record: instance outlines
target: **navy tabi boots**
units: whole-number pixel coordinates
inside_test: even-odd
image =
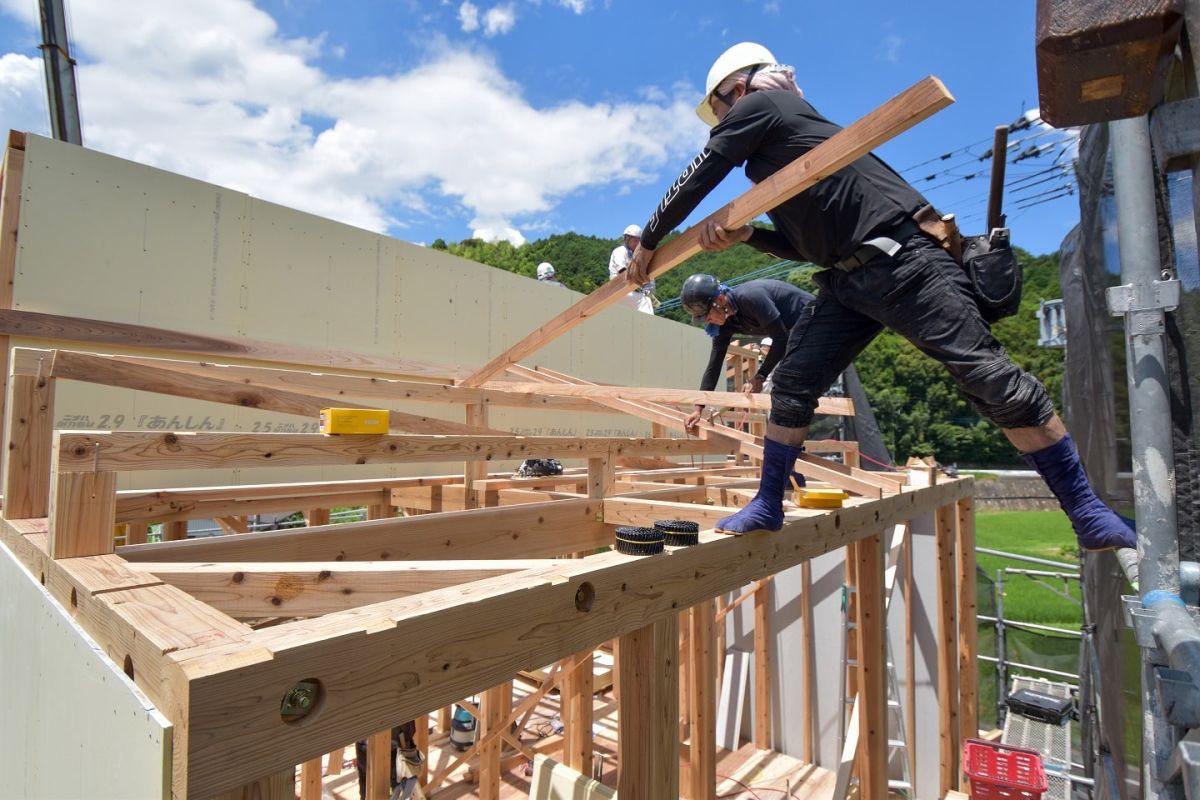
[[[1137,538],[1132,523],[1108,508],[1092,490],[1069,433],[1055,444],[1030,454],[1022,454],[1022,458],[1038,472],[1057,499],[1071,522],[1081,548],[1090,551],[1099,551],[1117,548],[1137,548]]]
[[[716,526],[716,531],[737,534],[758,530],[776,531],[781,529],[783,524],[782,502],[784,493],[788,486],[793,466],[803,448],[785,445],[770,439],[765,439],[761,478],[758,493],[747,505],[734,514],[719,521]]]

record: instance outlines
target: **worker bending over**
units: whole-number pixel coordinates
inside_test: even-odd
[[[745,393],[760,392],[786,349],[790,330],[796,325],[805,306],[814,300],[813,295],[783,281],[767,279],[753,280],[732,288],[720,283],[717,278],[706,274],[691,275],[684,283],[681,292],[681,305],[693,318],[694,323],[704,321],[706,333],[712,337],[712,349],[700,386],[701,391],[713,391],[724,371],[725,357],[734,334],[770,335],[771,339],[782,343],[766,355],[752,380],[742,385]],[[705,406],[699,403],[684,421],[688,432],[694,433]]]
[[[749,505],[718,523],[718,528],[733,533],[781,528],[784,483],[803,443],[819,397],[884,327],[894,330],[944,366],[980,413],[993,421],[1047,483],[1071,521],[1081,547],[1092,550],[1137,546],[1131,527],[1098,499],[1090,486],[1072,442],[1042,383],[1013,363],[981,315],[962,267],[934,240],[921,231],[913,216],[927,201],[883,161],[870,153],[768,212],[774,231],[746,225],[729,231],[711,221],[699,233],[702,248],[721,251],[740,241],[781,258],[809,261],[825,268],[814,277],[821,290],[791,330],[786,352],[776,368],[759,493]],[[762,45],[746,42],[729,48],[713,63],[697,113],[712,128],[707,145],[677,179],[650,218],[627,272],[634,285],[646,281],[653,250],[735,166],[743,164],[751,182],[761,182],[841,130],[819,114],[800,92],[793,68],[782,64]]]

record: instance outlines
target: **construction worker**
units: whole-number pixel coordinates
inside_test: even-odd
[[[913,218],[927,201],[881,159],[868,154],[768,212],[775,230],[746,226],[729,230],[710,222],[699,233],[702,248],[721,251],[740,241],[777,257],[810,261],[825,268],[815,276],[820,291],[791,332],[786,353],[774,372],[774,385],[759,494],[750,504],[717,525],[728,532],[780,529],[786,476],[804,442],[819,396],[885,326],[943,364],[980,413],[993,421],[1049,486],[1069,518],[1082,548],[1092,550],[1137,546],[1132,526],[1104,505],[1090,487],[1073,444],[1042,383],[1012,362],[980,313],[963,269]],[[646,279],[653,250],[735,166],[742,164],[750,181],[762,181],[841,130],[803,98],[792,67],[783,65],[761,44],[742,43],[725,50],[712,65],[697,113],[712,129],[706,146],[674,183],[647,223],[638,249],[628,268],[628,279],[635,285]]]
[[[563,284],[556,280],[556,271],[552,264],[548,262],[542,262],[537,266],[536,275],[538,281],[551,285],[565,288]]]
[[[760,392],[785,351],[790,331],[798,322],[804,308],[814,299],[813,295],[783,281],[767,279],[753,280],[732,288],[710,275],[694,274],[685,281],[681,290],[681,305],[693,318],[694,323],[705,323],[705,332],[712,337],[712,349],[700,386],[701,391],[713,391],[724,372],[726,354],[734,334],[749,334],[757,337],[767,333],[782,343],[773,356],[764,358],[753,379],[742,385],[745,393]],[[685,426],[690,433],[695,433],[705,405],[698,403],[685,419]]]
[[[624,273],[640,241],[642,230],[638,225],[631,224],[623,230],[623,243],[612,251],[608,267],[610,280],[617,279]],[[655,282],[651,280],[639,286],[634,286],[627,298],[628,305],[644,313],[653,314],[656,306],[655,297]]]

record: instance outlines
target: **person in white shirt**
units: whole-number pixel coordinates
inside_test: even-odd
[[[565,288],[561,282],[557,281],[555,268],[548,262],[541,262],[536,269],[536,276],[538,281],[551,285]]]
[[[608,267],[610,280],[619,279],[624,280],[624,274],[640,241],[642,230],[640,226],[632,224],[625,228],[623,235],[623,243],[612,251]],[[627,305],[645,313],[653,314],[655,310],[655,281],[651,280],[644,285],[631,291],[627,297]]]

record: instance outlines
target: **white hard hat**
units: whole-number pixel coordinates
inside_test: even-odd
[[[710,99],[715,89],[730,75],[740,70],[756,65],[777,63],[773,54],[762,45],[749,42],[743,42],[730,47],[719,56],[710,68],[706,83],[706,94],[696,108],[696,114],[710,127],[717,125],[718,121],[710,106]]]
[[[631,224],[624,229],[623,236],[631,236],[640,238],[642,234],[642,228],[635,224]]]
[[[549,278],[554,277],[556,273],[554,267],[548,262],[542,262],[537,266],[536,275],[539,280],[543,280]]]
[[[773,342],[772,337],[766,337],[761,340],[760,345],[763,346],[772,346]]]

